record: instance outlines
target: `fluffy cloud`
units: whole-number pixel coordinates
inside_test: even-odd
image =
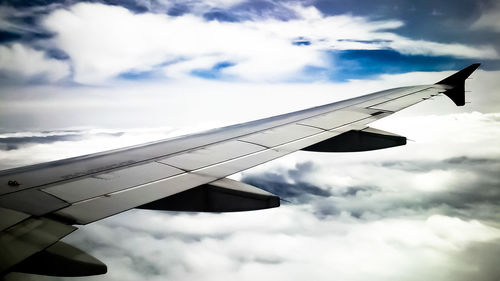
[[[50,82],[54,82],[62,79],[66,77],[70,74],[70,69],[67,62],[49,58],[46,55],[43,51],[36,50],[28,46],[23,45],[19,43],[13,43],[15,44],[0,46],[0,73],[2,73],[8,77],[22,77],[22,79],[46,79]]]
[[[473,249],[481,246],[481,252],[486,252],[483,245],[498,252],[499,230],[477,221],[435,215],[423,220],[407,219],[385,219],[374,222],[363,223],[340,217],[329,220],[319,220],[304,208],[286,207],[276,210],[234,214],[167,215],[144,211],[136,211],[92,225],[70,237],[69,241],[87,249],[109,262],[110,272],[104,278],[111,280],[163,280],[167,279],[184,280],[200,279],[205,280],[218,280],[225,278],[244,280],[253,280],[257,276],[264,280],[302,280],[307,277],[317,280],[330,280],[333,274],[343,280],[365,280],[368,276],[373,280],[419,280],[423,278],[445,280],[466,280],[474,275],[478,281],[494,277],[500,272],[480,258],[468,261],[461,260],[468,255],[477,255]],[[103,276],[86,278],[86,280],[100,280]]]
[[[190,15],[179,17],[169,17],[164,15],[148,14],[135,15],[123,8],[91,4],[79,4],[72,7],[70,11],[62,10],[56,11],[45,20],[45,25],[51,30],[57,33],[57,44],[70,55],[74,64],[76,82],[98,82],[127,71],[149,71],[161,64],[168,64],[164,68],[169,73],[173,73],[169,68],[170,64],[178,70],[186,70],[175,75],[187,75],[194,69],[210,67],[217,62],[233,60],[246,72],[247,77],[262,77],[280,78],[297,71],[307,63],[319,65],[319,55],[313,52],[305,52],[300,48],[270,34],[264,33],[243,24],[231,23],[221,23],[216,21],[206,22],[201,18]],[[274,55],[278,49],[282,55],[278,56]],[[187,62],[189,67],[178,67]],[[274,66],[269,68],[263,64]]]
[[[52,12],[44,21],[44,26],[50,31],[55,33],[54,44],[70,55],[75,71],[74,81],[85,83],[98,83],[127,72],[143,73],[147,72],[153,75],[167,75],[174,78],[189,76],[193,71],[213,69],[219,63],[229,63],[217,70],[227,78],[237,78],[246,80],[275,81],[290,79],[298,76],[305,66],[326,67],[331,63],[324,50],[368,49],[381,49],[390,48],[404,54],[439,55],[448,55],[464,58],[498,58],[497,52],[490,46],[471,46],[414,40],[388,32],[402,26],[402,22],[393,20],[375,21],[349,15],[335,16],[325,16],[313,7],[292,6],[287,7],[297,13],[297,18],[285,21],[269,18],[231,22],[207,21],[202,17],[191,14],[175,17],[162,14],[134,14],[124,8],[99,4],[82,3]]]

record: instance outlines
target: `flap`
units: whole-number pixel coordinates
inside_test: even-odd
[[[211,183],[199,186],[179,193],[147,204],[137,207],[141,209],[180,211],[211,212],[230,212],[256,210],[276,207],[280,207],[280,198],[268,192],[253,186],[234,180],[225,178]]]

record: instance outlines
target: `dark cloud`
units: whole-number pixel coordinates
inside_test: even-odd
[[[215,64],[210,68],[202,69],[195,69],[191,71],[191,75],[207,79],[219,79],[224,77],[224,76],[221,72],[221,70],[225,69],[232,66],[236,65],[236,64],[230,61],[222,61]]]
[[[65,1],[8,1],[3,4],[5,5],[0,5],[0,22],[3,21],[0,25],[0,43],[13,42],[13,41],[31,43],[41,39],[47,39],[52,37],[53,35],[42,27],[40,23],[40,20],[51,12],[68,4],[64,4]]]
[[[299,164],[293,169],[278,173],[249,174],[244,176],[242,181],[269,191],[295,204],[308,204],[313,206],[313,212],[322,219],[338,215],[342,212],[347,212],[353,217],[361,219],[378,219],[382,218],[429,215],[435,213],[468,219],[479,218],[487,220],[500,219],[499,211],[500,201],[500,178],[497,173],[500,169],[500,160],[493,158],[473,158],[463,156],[437,161],[394,161],[368,164],[412,173],[423,174],[435,171],[447,171],[456,176],[456,180],[448,182],[448,186],[442,186],[443,191],[420,191],[410,190],[388,191],[380,182],[374,182],[370,185],[362,186],[338,186],[325,189],[304,180],[316,172],[315,166],[310,162]],[[424,188],[429,182],[421,182]],[[461,177],[467,173],[466,181]]]
[[[131,11],[137,13],[142,13],[149,12],[152,3],[156,3],[156,1],[149,1],[151,2],[146,1],[124,0],[104,0],[100,1],[88,1],[91,2],[95,2],[102,3],[107,5],[111,5],[120,6],[126,8]]]
[[[68,54],[62,50],[60,49],[55,48],[51,48],[46,51],[47,56],[58,60],[67,60],[70,58]]]
[[[280,198],[297,203],[305,203],[311,201],[315,197],[328,197],[332,195],[328,190],[319,187],[307,182],[302,179],[302,176],[307,173],[312,172],[315,168],[312,162],[304,162],[296,165],[295,169],[293,169],[278,173],[268,173],[253,175],[254,174],[246,175],[242,178],[243,182],[260,188],[279,196]],[[294,182],[291,183],[287,180],[287,176]]]
[[[281,1],[272,1],[258,0],[256,1],[249,1],[243,2],[234,6],[229,9],[230,12],[236,15],[242,19],[267,18],[273,18],[281,20],[288,20],[296,18],[297,16],[295,12],[284,5],[281,4]]]
[[[439,2],[427,0],[417,2],[409,0],[400,1],[396,0],[378,0],[367,2],[361,0],[349,1],[334,0],[330,1],[317,0],[311,3],[323,12],[327,14],[337,14],[352,13],[362,15],[368,15],[374,18],[384,18],[388,17],[399,18],[408,18],[414,21],[427,19],[440,16],[445,18],[462,19],[466,23],[478,18],[482,11],[494,5],[494,0],[479,1],[469,0],[459,0],[451,4],[448,2]]]
[[[75,134],[69,134],[67,135],[50,135],[46,136],[24,137],[14,137],[0,138],[0,149],[9,150],[18,149],[20,146],[30,144],[44,144],[51,143],[59,141],[77,141],[83,139],[84,137],[83,135]]]
[[[497,176],[498,174],[493,172],[498,170],[500,166],[500,159],[494,158],[486,158],[462,156],[458,156],[442,160],[443,161],[385,161],[380,163],[380,165],[385,167],[413,172],[426,172],[434,170],[456,170],[460,172],[463,171],[471,171],[475,173],[488,174],[488,176]]]
[[[6,31],[1,31],[0,29],[0,43],[4,43],[14,41],[19,39],[22,38],[22,35],[17,33]]]
[[[375,192],[380,192],[380,189],[376,188],[378,187],[364,186],[354,186],[352,187],[346,187],[345,190],[341,191],[340,195],[345,197],[349,197],[351,196],[355,197],[357,196],[361,196],[361,194],[371,194]]]
[[[204,19],[209,20],[216,20],[222,22],[234,22],[238,21],[238,18],[234,15],[230,13],[220,9],[212,9],[212,10],[204,14],[203,15]]]
[[[20,148],[24,146],[36,144],[48,144],[56,142],[65,141],[67,142],[78,141],[94,136],[103,136],[118,137],[123,135],[125,133],[121,132],[109,133],[103,132],[89,135],[89,133],[69,130],[61,134],[61,131],[53,131],[55,132],[47,131],[42,132],[45,134],[40,136],[4,137],[0,137],[0,150],[15,150]],[[58,133],[56,134],[50,134],[52,133]]]
[[[454,279],[458,281],[475,280],[500,280],[500,268],[498,265],[498,258],[500,255],[500,240],[496,240],[485,242],[476,242],[460,250],[455,258],[456,263],[460,265],[455,271],[460,271],[454,274]],[[469,269],[473,267],[473,271]]]
[[[167,14],[171,16],[181,16],[189,12],[190,11],[189,7],[185,4],[183,4],[175,3],[172,7],[168,9]]]
[[[34,7],[47,6],[53,4],[60,4],[71,3],[75,1],[61,0],[34,0],[30,1],[16,0],[6,0],[2,2],[6,5],[7,5],[19,8],[29,8]]]
[[[398,19],[403,21],[406,25],[394,31],[396,33],[411,38],[427,40],[438,42],[455,42],[467,44],[489,44],[494,43],[498,51],[500,48],[500,39],[493,31],[483,30],[475,30],[471,29],[472,24],[479,19],[481,15],[495,6],[496,1],[492,0],[484,0],[480,1],[472,0],[461,0],[452,2],[444,1],[433,1],[429,0],[419,1],[378,0],[374,1],[365,1],[357,0],[353,1],[329,0],[318,0],[313,2],[314,6],[327,15],[336,15],[349,13],[362,16],[367,16],[373,19]]]
[[[30,1],[8,0],[1,3],[0,8],[0,20],[9,24],[0,24],[0,43],[13,42],[20,42],[29,44],[38,49],[46,49],[47,47],[38,41],[52,38],[54,34],[48,31],[41,25],[41,21],[50,13],[57,9],[66,8],[79,2],[100,3],[108,5],[114,5],[123,7],[137,13],[147,12],[149,9],[140,3],[147,3],[133,0],[120,1],[110,0],[97,1],[91,0],[87,1],[67,0],[42,0]],[[63,54],[63,50],[53,49],[49,49],[48,56],[57,59],[68,59],[67,54]]]
[[[288,183],[279,174],[267,173],[265,174],[261,174],[257,176],[246,176],[241,180],[248,184],[255,186],[279,196],[280,198],[294,202],[303,203],[311,201],[311,196],[327,197],[331,195],[328,191],[306,182]]]
[[[494,43],[500,48],[498,36],[487,30],[474,30],[470,28],[473,23],[479,19],[481,15],[495,6],[495,0],[460,0],[453,3],[426,0],[417,2],[413,1],[382,0],[370,1],[326,1],[322,0],[312,1],[296,1],[305,5],[313,5],[326,15],[332,15],[349,14],[365,16],[375,20],[398,19],[402,20],[406,25],[394,31],[398,34],[412,38],[428,40],[439,42],[454,42],[470,44],[481,44]],[[231,22],[261,18],[273,18],[281,20],[289,20],[297,17],[296,13],[280,1],[261,0],[255,1],[245,1],[232,6],[220,7],[205,5],[198,1],[174,1],[166,3],[154,0],[146,1],[128,0],[124,1],[110,0],[90,0],[85,2],[119,6],[123,7],[135,13],[151,12],[156,13],[164,13],[174,16],[179,16],[189,13],[201,13],[205,19]],[[4,5],[15,9],[16,13],[9,13],[8,20],[13,23],[32,28],[36,27],[39,18],[56,8],[67,7],[78,2],[73,0],[19,1],[9,0],[4,2]],[[50,35],[39,31],[24,34],[14,33],[8,36],[21,36],[25,38]],[[2,32],[12,32],[7,29]]]

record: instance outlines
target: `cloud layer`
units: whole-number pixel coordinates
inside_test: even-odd
[[[110,128],[116,130],[134,127],[157,127],[188,128],[192,131],[228,125],[289,112],[394,87],[433,83],[451,74],[453,72],[412,72],[414,73],[375,76],[372,80],[354,80],[342,83],[250,83],[210,81],[197,79],[167,83],[149,82],[123,83],[98,87],[47,86],[35,85],[24,87],[4,87],[0,106],[0,130],[6,132],[21,130],[48,130],[84,127]],[[404,111],[400,114],[443,114],[472,111],[486,112],[500,112],[500,95],[496,94],[500,84],[498,71],[484,71],[478,70],[467,83],[467,90],[473,90],[467,93],[467,107],[458,108],[444,96],[437,97],[433,102],[426,102],[417,106],[417,110]]]
[[[419,280],[423,278],[441,280],[490,280],[500,277],[500,271],[493,261],[500,253],[500,231],[498,214],[500,153],[497,143],[500,133],[500,118],[498,114],[463,113],[443,116],[394,116],[374,125],[380,128],[409,136],[416,141],[403,147],[362,153],[323,154],[300,152],[255,168],[235,177],[273,192],[288,200],[279,209],[228,214],[167,213],[139,210],[132,211],[86,226],[65,240],[92,253],[109,265],[109,272],[106,276],[89,277],[84,280],[217,280],[228,277],[240,280],[252,280],[257,277],[264,280],[302,280],[307,277],[317,280],[331,280],[332,274],[343,280]],[[125,130],[121,133],[91,130],[92,131],[50,132],[3,134],[3,138],[31,138],[32,142],[20,145],[16,150],[0,151],[1,156],[14,152],[12,159],[26,160],[22,155],[53,157],[69,152],[76,153],[75,147],[94,149],[97,143],[122,143],[158,137],[162,130]],[[83,138],[47,143],[41,136],[63,136],[76,133]]]
[[[307,67],[329,68],[332,63],[324,51],[330,50],[377,49],[391,49],[407,55],[451,56],[461,58],[478,58],[495,59],[499,56],[491,46],[470,46],[453,43],[441,43],[407,38],[390,32],[404,25],[401,21],[393,20],[372,21],[366,18],[348,15],[326,16],[313,7],[289,6],[289,10],[295,12],[295,17],[286,21],[272,18],[234,22],[208,21],[202,17],[190,14],[175,17],[166,15],[149,13],[135,14],[124,8],[99,4],[82,3],[52,12],[42,23],[48,30],[56,35],[52,43],[70,56],[74,71],[74,80],[80,83],[100,83],[125,73],[181,78],[192,75],[220,75],[228,79],[234,78],[256,81],[277,81],[291,79],[298,76]]]
[[[67,77],[70,73],[70,67],[66,62],[47,57],[43,51],[36,50],[18,43],[5,46],[0,46],[0,72],[10,78],[17,79],[21,79],[24,81],[37,80],[47,80],[50,82],[55,82]]]

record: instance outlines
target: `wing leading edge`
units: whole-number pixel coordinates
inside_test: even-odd
[[[434,84],[391,89],[308,109],[186,136],[100,153],[1,171],[0,178],[0,276],[13,271],[59,276],[81,276],[106,273],[106,266],[87,254],[58,240],[76,229],[75,224],[86,224],[134,208],[169,210],[220,212],[265,209],[279,206],[279,198],[255,187],[227,179],[227,176],[300,150],[326,152],[352,152],[386,148],[406,144],[405,137],[370,128],[368,124],[412,105],[440,94],[446,95],[458,106],[465,105],[465,80],[480,64],[474,64]],[[66,263],[68,270],[61,270],[54,264]]]

